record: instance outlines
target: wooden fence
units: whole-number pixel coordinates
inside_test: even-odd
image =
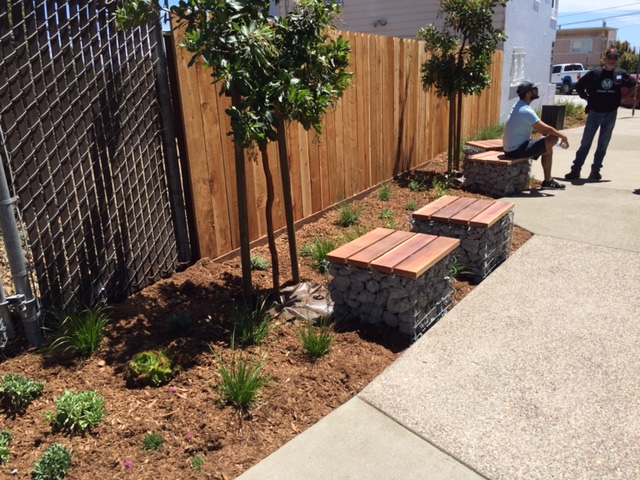
[[[448,103],[431,92],[423,92],[420,69],[427,56],[419,41],[348,32],[341,32],[351,43],[351,70],[354,74],[353,87],[346,90],[342,99],[323,121],[323,137],[296,124],[289,125],[288,134],[292,193],[296,220],[301,220],[420,165],[447,149]],[[219,88],[212,84],[210,73],[201,63],[188,67],[192,55],[179,47],[180,38],[175,38],[177,72],[186,140],[187,176],[190,182],[196,234],[193,243],[195,256],[215,258],[239,248],[239,230],[233,144],[227,133],[232,129],[225,111],[230,105],[230,99],[218,94]],[[503,53],[495,53],[491,74],[495,85],[478,96],[467,97],[464,104],[463,137],[499,121],[500,87]],[[247,186],[249,206],[250,239],[255,240],[266,235],[265,205],[266,201],[266,185],[260,160],[247,155]],[[274,142],[269,148],[270,164],[275,184],[274,225],[277,230],[285,225],[277,146]]]

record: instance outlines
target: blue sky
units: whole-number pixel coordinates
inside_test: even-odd
[[[626,0],[608,0],[604,2],[586,2],[582,0],[558,0],[558,24],[562,29],[596,27],[601,27],[605,21],[607,26],[618,29],[617,38],[621,41],[628,41],[640,54],[640,1]]]

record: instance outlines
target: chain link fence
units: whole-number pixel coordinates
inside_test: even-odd
[[[0,158],[7,180],[18,225],[23,227],[25,235],[23,239],[28,268],[43,309],[61,309],[91,303],[101,297],[113,303],[173,272],[178,264],[178,257],[163,149],[162,122],[157,93],[157,65],[156,36],[153,27],[127,32],[117,30],[112,16],[117,4],[113,2],[80,0],[65,2],[46,0],[0,0]]]

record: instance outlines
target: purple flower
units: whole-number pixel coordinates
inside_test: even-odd
[[[124,463],[125,470],[126,469],[131,469],[133,465],[132,462],[133,461],[127,460]]]
[[[190,440],[194,437],[190,434],[187,434],[186,437],[187,440]]]
[[[172,387],[169,387],[169,391],[172,393],[175,393],[176,392],[176,388],[174,386],[170,386]]]

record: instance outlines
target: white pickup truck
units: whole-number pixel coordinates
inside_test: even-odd
[[[554,83],[560,90],[562,94],[567,95],[571,94],[577,82],[582,76],[588,72],[588,70],[584,69],[583,65],[578,63],[573,63],[569,64],[557,64],[552,66],[551,83]]]

